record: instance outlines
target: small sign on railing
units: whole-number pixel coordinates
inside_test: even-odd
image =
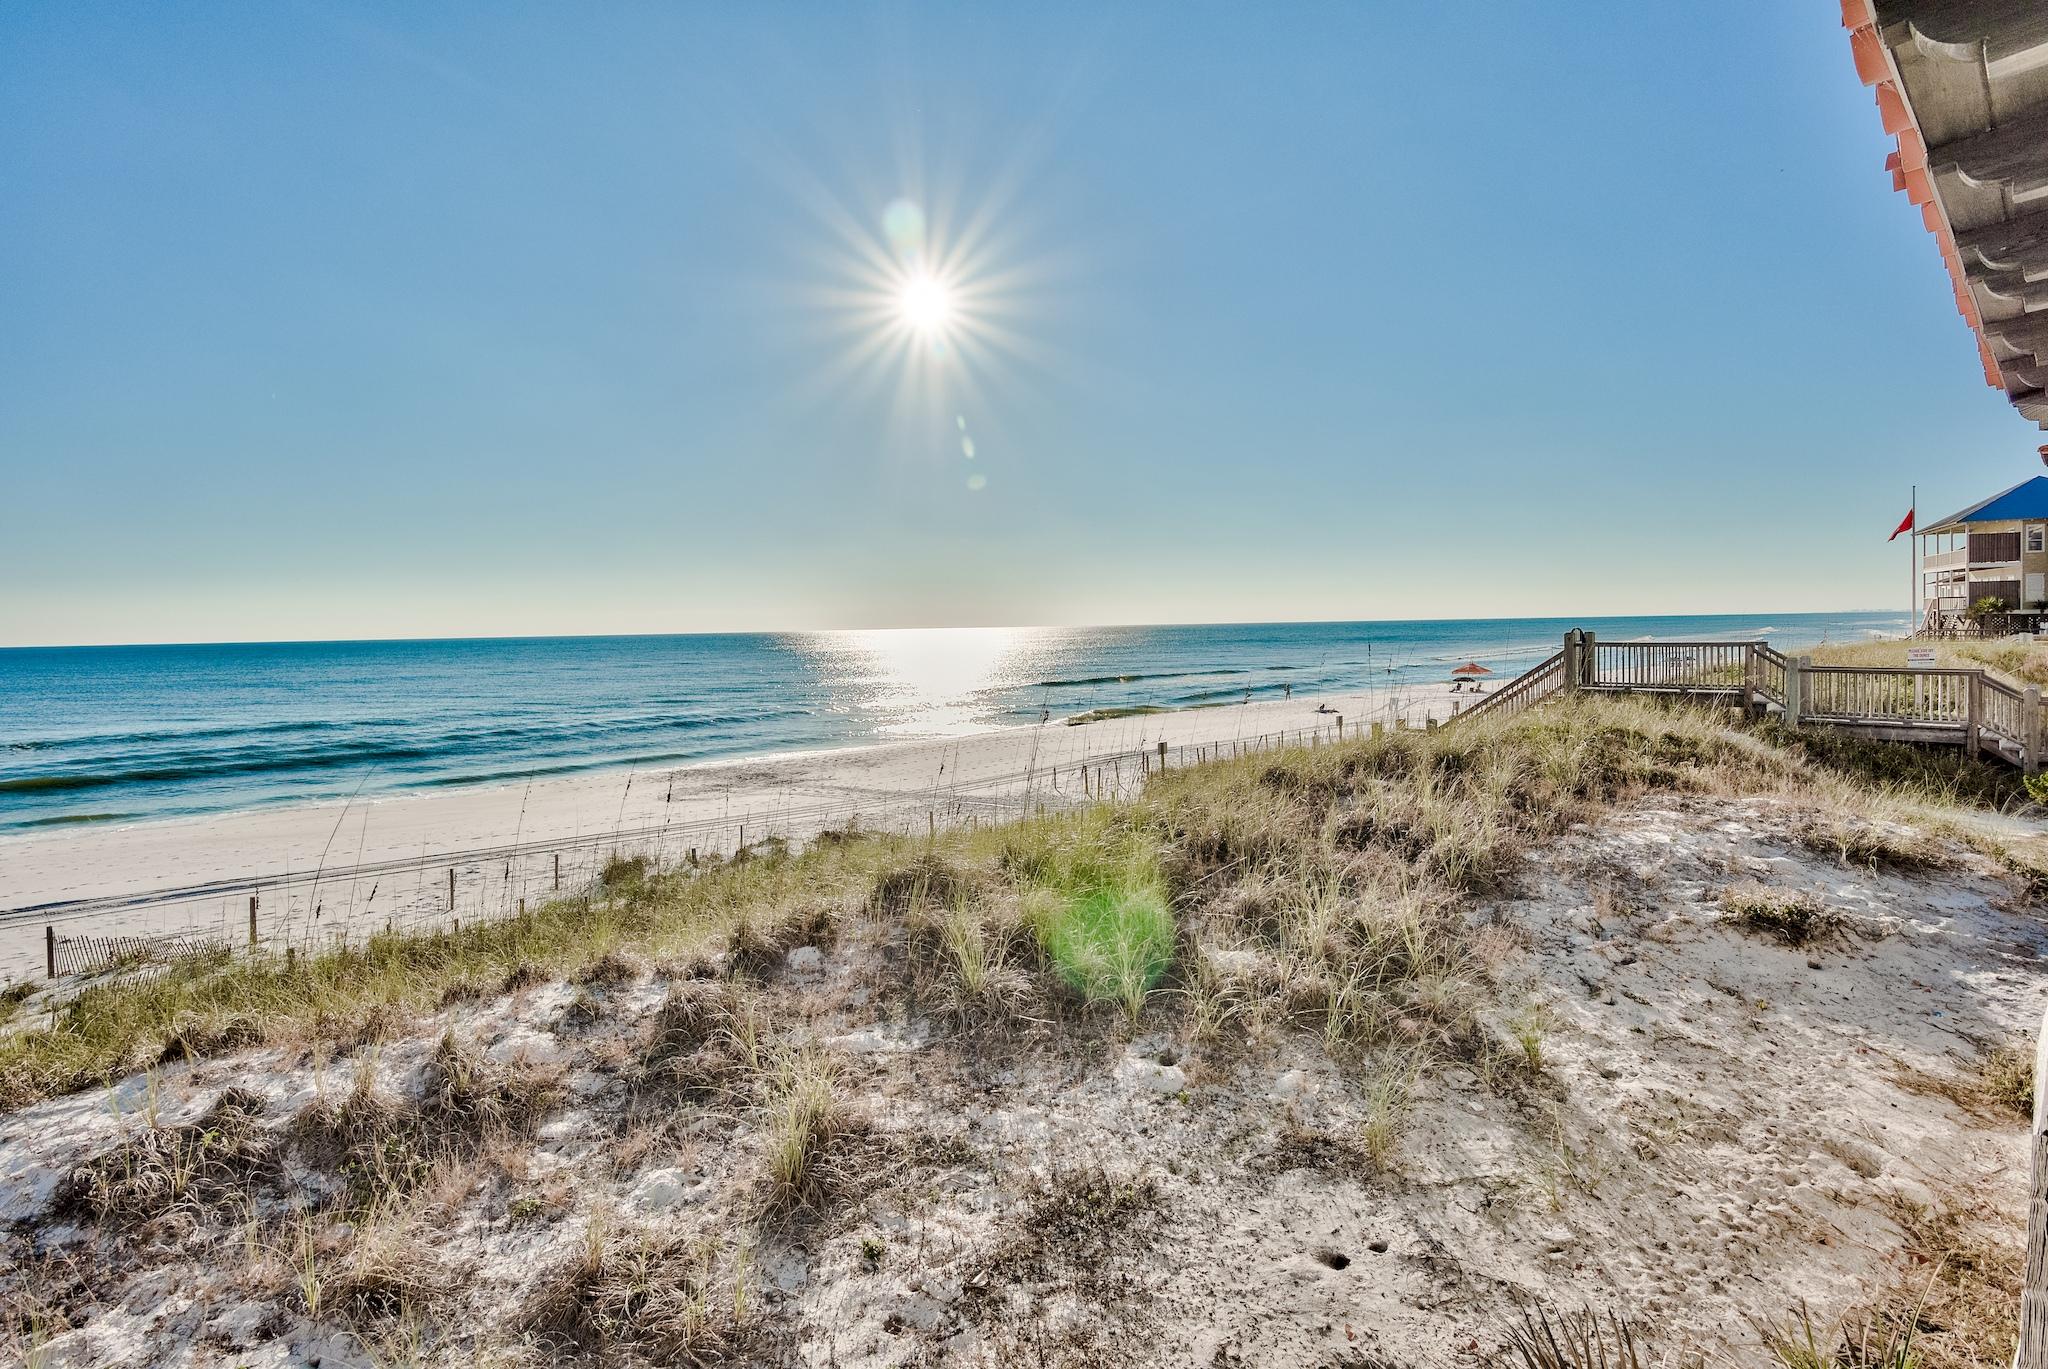
[[[1906,655],[1907,668],[1920,669],[1931,669],[1936,667],[1936,650],[1931,647],[1908,647]]]

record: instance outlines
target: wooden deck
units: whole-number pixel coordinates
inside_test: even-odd
[[[1512,715],[1554,695],[1578,693],[1646,694],[1739,708],[1749,716],[1776,716],[1791,727],[1824,726],[1879,740],[1957,746],[2037,773],[2044,735],[2040,689],[2016,690],[1981,670],[1948,668],[1814,666],[1808,657],[1788,658],[1761,641],[1599,643],[1591,633],[1576,629],[1566,634],[1562,649],[1462,716]]]

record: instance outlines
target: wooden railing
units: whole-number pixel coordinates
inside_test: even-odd
[[[1840,719],[1863,720],[1878,719],[1910,722],[1964,725],[1969,722],[1970,692],[1981,671],[1940,668],[1888,668],[1813,666],[1800,667],[1806,686],[1801,716],[1818,720]]]
[[[1551,656],[1460,716],[1465,719],[1484,715],[1502,718],[1514,716],[1564,688],[1564,652]]]
[[[1979,731],[2010,740],[2024,749],[2032,750],[2039,727],[2040,702],[2038,689],[2024,694],[1981,672],[1975,686],[1977,691],[1974,707],[1974,724]]]
[[[1463,716],[1511,716],[1552,695],[1579,691],[1652,692],[1737,705],[1747,712],[1776,712],[1793,728],[1810,721],[1853,729],[1880,739],[1959,744],[1974,754],[1987,750],[2034,773],[2039,768],[2046,732],[2039,689],[2016,690],[1977,668],[1813,666],[1807,658],[1788,658],[1760,641],[1601,642],[1577,628],[1566,635],[1563,649]]]
[[[1745,642],[1591,642],[1591,672],[1586,685],[1593,687],[1657,689],[1699,687],[1740,688],[1745,680],[1751,643]]]
[[[1782,706],[1785,700],[1786,672],[1789,662],[1787,658],[1764,643],[1756,643],[1750,657],[1748,682],[1753,692]]]

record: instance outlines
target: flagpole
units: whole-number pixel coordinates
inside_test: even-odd
[[[1915,635],[1918,629],[1919,609],[1919,585],[1918,542],[1920,534],[1917,523],[1917,483],[1912,488],[1909,515],[1914,526],[1909,541],[1909,637]]]

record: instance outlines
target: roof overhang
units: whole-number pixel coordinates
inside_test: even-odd
[[[2048,521],[2048,474],[2023,481],[1918,530],[1924,536],[1966,531],[1973,524],[2004,522],[2031,522]]]
[[[1843,0],[1842,11],[1858,73],[1874,90],[1884,129],[1898,141],[1887,163],[1895,188],[1905,192],[1936,239],[1953,284],[1957,308],[1976,333],[1987,383],[2004,391],[2021,414],[2048,429],[2048,0]]]

